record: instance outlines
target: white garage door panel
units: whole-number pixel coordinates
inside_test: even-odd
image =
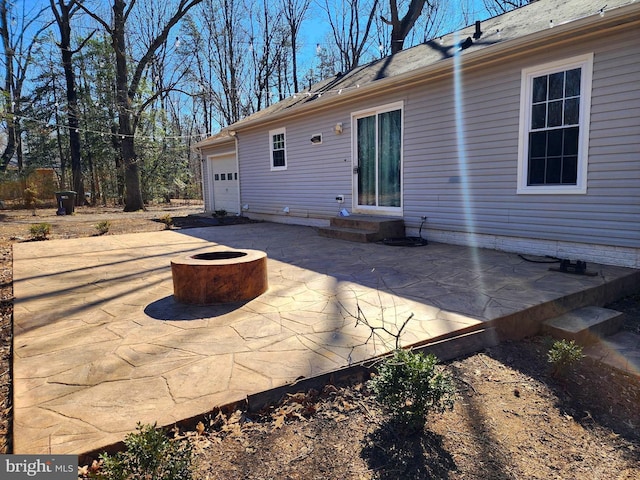
[[[225,210],[231,214],[238,214],[239,202],[239,186],[236,162],[234,154],[229,156],[219,157],[210,159],[211,182],[213,193],[213,210]]]

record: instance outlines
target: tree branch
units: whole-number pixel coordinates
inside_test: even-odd
[[[89,41],[97,31],[98,30],[93,30],[89,35],[87,38],[85,38],[77,48],[73,50],[71,50],[71,54],[74,55],[80,52],[81,50]]]
[[[96,21],[111,35],[113,34],[113,30],[108,23],[103,20],[102,18],[85,7],[81,0],[74,0],[74,4],[80,9],[81,9],[88,15]]]
[[[138,63],[132,77],[128,92],[129,99],[133,99],[136,93],[144,71],[152,58],[155,52],[166,40],[170,31],[192,7],[200,3],[203,0],[181,0],[177,11],[175,15],[171,17],[161,32],[153,39],[146,52]]]

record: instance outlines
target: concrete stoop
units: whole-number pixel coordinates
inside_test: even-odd
[[[559,339],[573,340],[584,347],[583,353],[591,358],[631,375],[640,377],[640,336],[631,332],[619,332],[623,322],[624,313],[600,307],[589,306],[576,309],[554,318],[545,321],[542,328],[543,332]]]
[[[613,334],[619,330],[623,322],[623,313],[613,310],[595,306],[586,306],[568,312],[562,315],[546,320],[543,324],[542,329],[544,333],[556,338],[569,340],[573,340],[578,344],[585,346],[595,343],[600,339]]]
[[[386,238],[393,238],[404,237],[405,233],[404,224],[403,220],[390,217],[382,217],[363,215],[352,215],[345,217],[333,217],[330,221],[330,226],[326,227],[322,227],[318,229],[319,235],[325,237],[363,243],[380,241]]]

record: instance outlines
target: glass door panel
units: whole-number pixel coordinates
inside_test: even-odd
[[[358,187],[358,205],[376,205],[376,116],[370,116],[357,119],[357,147],[358,163],[357,167]]]
[[[390,111],[379,115],[378,165],[378,206],[400,207],[401,177],[400,161],[401,123],[401,119],[400,110]]]
[[[357,161],[355,172],[357,179],[357,205],[365,207],[394,208],[401,208],[401,164],[402,110],[393,110],[377,114],[356,118],[356,145]]]

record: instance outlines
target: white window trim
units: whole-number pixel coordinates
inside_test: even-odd
[[[593,52],[589,54],[573,57],[528,68],[522,70],[521,85],[519,142],[517,184],[517,194],[586,194],[587,188],[588,154],[591,97],[593,64]],[[572,69],[578,67],[582,68],[581,79],[581,95],[579,119],[579,136],[577,174],[576,185],[527,185],[529,138],[529,133],[531,118],[531,103],[533,78],[543,75]]]
[[[269,131],[269,152],[270,171],[278,171],[287,170],[288,163],[287,160],[287,141],[286,128],[283,127]],[[284,166],[274,166],[273,157],[273,151],[274,153],[273,144],[273,137],[279,134],[284,134]]]
[[[386,104],[357,111],[351,112],[352,125],[355,119],[377,114],[379,114],[391,111],[398,110],[402,110],[404,115],[404,102],[403,100],[395,102]]]

